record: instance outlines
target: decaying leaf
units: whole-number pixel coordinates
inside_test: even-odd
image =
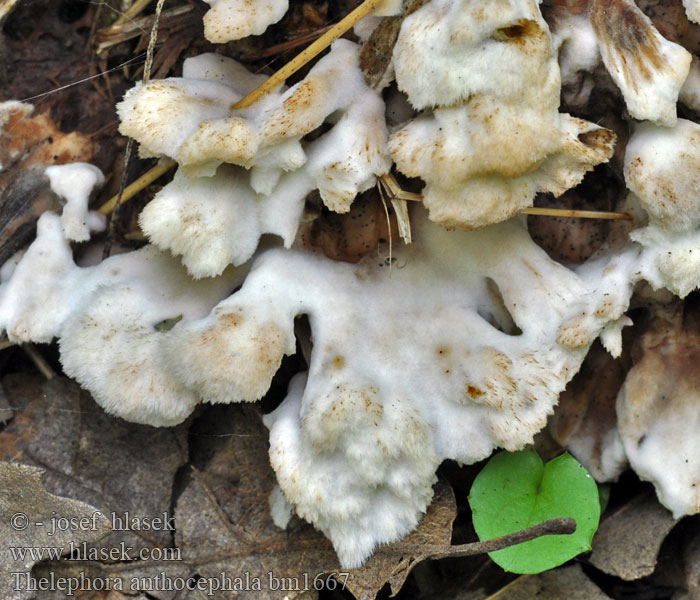
[[[436,487],[435,499],[417,530],[401,542],[382,548],[364,568],[349,572],[341,569],[330,542],[308,524],[296,519],[286,531],[278,528],[271,519],[268,500],[276,482],[267,457],[267,433],[256,410],[248,406],[227,407],[225,423],[230,426],[224,442],[213,454],[203,470],[192,469],[176,504],[174,518],[177,560],[147,560],[111,565],[94,562],[80,563],[80,569],[88,580],[118,582],[122,589],[146,592],[158,598],[171,598],[165,592],[169,582],[203,580],[202,586],[221,587],[214,596],[218,598],[254,598],[258,600],[289,598],[312,598],[323,584],[349,589],[359,598],[373,598],[388,581],[397,592],[412,567],[428,552],[450,544],[452,522],[456,514],[454,497],[447,483]],[[64,561],[45,564],[37,576],[77,576],[76,564]],[[117,538],[108,538],[100,547],[118,544]],[[177,598],[201,598],[196,593]],[[231,580],[222,579],[224,572]]]
[[[14,101],[0,103],[0,164],[2,168],[0,175],[0,189],[4,189],[17,172],[34,167],[44,167],[49,165],[91,160],[94,152],[92,143],[88,137],[78,132],[73,132],[66,134],[61,131],[48,113],[33,114],[34,109],[33,105]]]
[[[400,542],[381,547],[367,562],[361,569],[353,570],[348,581],[348,589],[359,599],[373,599],[387,581],[393,594],[398,593],[413,567],[421,561],[433,554],[436,546],[449,547],[451,543],[452,525],[456,515],[457,507],[452,489],[443,482],[438,482],[432,502],[423,518],[419,527]]]
[[[489,597],[488,600],[530,600],[534,598],[538,600],[559,600],[563,598],[570,600],[604,600],[609,598],[585,575],[579,565],[574,565],[569,567],[553,570],[536,575],[522,576],[511,583],[495,594]]]
[[[58,209],[60,205],[57,198],[49,190],[48,181],[43,178],[44,168],[50,165],[92,160],[94,152],[93,145],[88,136],[75,132],[66,134],[61,131],[48,113],[33,114],[33,105],[17,102],[0,102],[0,264],[4,263],[13,253],[32,239],[37,218],[45,211]]]
[[[628,581],[638,579],[652,573],[656,564],[659,550],[663,541],[676,522],[671,513],[661,506],[653,494],[647,493],[633,499],[602,521],[601,525],[593,540],[593,550],[589,561],[602,571]]]
[[[560,396],[559,403],[549,423],[550,430],[555,440],[570,450],[575,457],[589,469],[597,481],[609,481],[618,477],[626,464],[626,457],[617,429],[617,418],[615,408],[617,395],[626,375],[626,370],[622,360],[614,358],[597,342],[592,347],[579,372]]]
[[[0,538],[2,542],[0,549],[0,595],[7,600],[22,600],[34,596],[27,591],[29,574],[33,565],[39,561],[38,555],[24,554],[25,549],[68,548],[70,543],[79,544],[98,540],[110,531],[110,521],[95,508],[83,502],[59,497],[48,493],[42,484],[42,469],[22,464],[0,462]],[[84,519],[84,526],[66,530],[60,529],[60,519],[77,519],[79,524]]]
[[[0,435],[0,460],[15,460],[47,468],[45,479],[47,489],[56,494],[78,498],[91,504],[111,519],[113,515],[126,525],[126,513],[132,517],[153,519],[161,517],[170,510],[173,476],[186,460],[186,443],[181,434],[183,429],[159,429],[133,424],[108,415],[96,406],[90,396],[69,380],[57,378],[38,386],[36,382],[21,383],[24,375],[5,378],[10,405],[24,407]],[[113,547],[122,542],[133,548],[168,547],[172,545],[172,531],[167,528],[145,531],[114,531],[101,542],[103,547]]]

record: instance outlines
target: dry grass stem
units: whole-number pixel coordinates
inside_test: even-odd
[[[386,174],[379,177],[378,182],[378,188],[382,197],[383,202],[385,202],[385,195],[390,199],[395,212],[400,236],[406,245],[412,243],[412,238],[410,220],[406,199],[403,195],[409,195],[409,192],[404,192],[391,174]]]
[[[154,181],[175,167],[177,163],[170,159],[161,159],[157,165],[145,173],[124,189],[121,198],[121,202],[125,202],[144,189]],[[99,208],[99,212],[106,215],[111,213],[117,203],[119,195],[117,194],[111,198]]]
[[[571,209],[542,208],[538,207],[530,207],[518,211],[522,214],[545,216],[579,218],[595,219],[618,220],[631,220],[632,216],[627,213],[623,213],[603,211],[575,210]]]
[[[365,0],[365,1],[294,58],[275,73],[260,86],[233,106],[233,110],[250,106],[267,93],[282,84],[289,77],[301,68],[362,19],[369,14],[380,4],[383,0]]]
[[[119,25],[115,24],[100,30],[97,35],[98,44],[96,52],[99,55],[103,54],[108,48],[142,35],[144,31],[152,27],[155,19],[155,15],[144,17]],[[184,5],[163,11],[160,18],[162,21],[176,17],[194,11],[193,5]]]

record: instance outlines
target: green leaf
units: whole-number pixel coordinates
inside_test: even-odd
[[[575,519],[577,526],[576,532],[570,535],[549,535],[488,554],[494,561],[507,571],[524,574],[541,572],[555,567],[583,552],[590,550],[592,538],[598,526],[600,515],[600,505],[596,483],[588,471],[569,454],[565,453],[544,465],[535,451],[522,451],[514,453],[502,452],[492,458],[475,479],[469,497],[475,530],[482,541],[524,529],[551,518],[568,517]]]

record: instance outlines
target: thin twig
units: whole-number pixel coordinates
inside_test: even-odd
[[[155,47],[158,33],[158,29],[160,17],[165,0],[158,0],[158,1],[155,11],[154,19],[146,55],[146,61],[144,67],[143,84],[147,83],[150,79]]]
[[[38,369],[47,380],[52,379],[57,375],[42,355],[38,352],[33,344],[29,343],[24,343],[22,347]]]
[[[251,105],[273,89],[281,85],[284,81],[330,45],[334,41],[341,36],[363,18],[372,12],[383,0],[365,0],[365,1],[294,58],[271,76],[260,86],[234,105],[233,109],[244,108]]]
[[[519,210],[523,214],[544,216],[563,217],[596,219],[619,220],[631,220],[632,216],[627,213],[623,213],[603,211],[578,210],[568,209],[546,208],[538,207],[530,207]]]
[[[632,216],[627,213],[623,213],[604,211],[595,211],[551,208],[529,207],[520,210],[519,213],[524,214],[545,216],[598,219],[617,220],[631,220]],[[405,191],[399,186],[392,174],[385,174],[380,177],[380,182],[384,185],[385,189],[390,197],[399,199],[419,202],[423,202],[423,195]]]
[[[490,540],[440,548],[425,557],[435,559],[460,557],[492,552],[541,537],[547,535],[566,535],[576,532],[576,521],[571,518],[554,518],[528,528]]]
[[[170,159],[161,159],[157,165],[145,173],[129,185],[123,189],[120,202],[125,202],[152,183],[154,181],[173,168],[177,163]],[[106,215],[112,212],[118,201],[119,193],[111,198],[99,208],[99,212]]]

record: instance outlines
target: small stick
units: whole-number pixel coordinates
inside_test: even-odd
[[[9,340],[6,333],[5,333],[0,336],[0,350],[2,350],[13,346],[17,344],[16,343]]]
[[[394,178],[389,174],[383,174],[378,179],[378,187],[383,202],[385,202],[384,195],[388,196],[394,209],[399,229],[400,236],[405,244],[412,244],[412,239],[410,221],[406,199],[402,194],[410,194],[407,192],[403,192]]]
[[[48,381],[52,379],[57,375],[45,359],[36,349],[33,344],[27,343],[22,345],[23,349],[34,363],[37,368]]]
[[[178,163],[169,159],[162,159],[157,165],[145,173],[124,189],[121,198],[121,203],[126,202],[140,191],[144,189],[154,181],[173,168]],[[99,208],[99,212],[106,215],[112,212],[118,201],[119,195],[117,194],[111,198]]]
[[[334,41],[341,36],[363,18],[372,12],[383,0],[366,0],[324,34],[276,72],[260,86],[234,105],[233,110],[247,107],[254,103],[268,92],[282,84],[289,77],[325,49]]]
[[[554,518],[522,530],[489,540],[436,549],[436,552],[426,555],[426,558],[437,559],[449,557],[460,557],[496,551],[547,535],[562,535],[574,533],[576,529],[576,521],[571,518]]]

